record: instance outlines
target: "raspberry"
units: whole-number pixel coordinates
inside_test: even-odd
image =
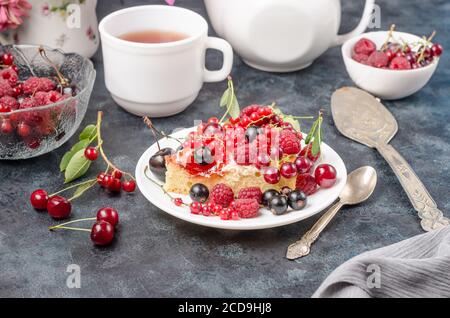
[[[357,62],[367,65],[369,65],[368,61],[369,57],[368,55],[355,53],[354,55],[353,53],[352,59],[356,61]]]
[[[4,96],[0,98],[0,105],[8,107],[12,110],[16,110],[20,106],[18,101],[13,97],[9,96]]]
[[[13,96],[14,93],[12,88],[8,81],[4,80],[5,79],[0,79],[0,97],[7,96]]]
[[[297,154],[301,151],[301,147],[300,143],[301,141],[297,134],[290,130],[284,130],[281,132],[280,139],[280,146],[283,153],[288,155],[292,155]]]
[[[257,200],[255,199],[239,199],[235,201],[236,205],[236,210],[241,218],[253,218],[257,216],[260,208],[260,206]]]
[[[301,174],[297,176],[296,185],[296,189],[299,190],[303,191],[306,195],[311,195],[317,192],[318,188],[316,181],[314,177],[308,174]]]
[[[5,69],[0,72],[0,77],[8,81],[11,86],[12,86],[16,85],[18,80],[18,76],[16,72],[11,68],[7,68],[9,69]]]
[[[259,204],[263,203],[262,202],[262,192],[260,188],[258,187],[252,187],[243,189],[239,190],[238,199],[256,199]]]
[[[362,38],[356,43],[353,49],[354,53],[359,54],[369,55],[373,53],[376,49],[376,44],[370,40],[366,38]]]
[[[20,109],[24,109],[31,108],[35,107],[40,106],[36,99],[32,97],[28,97],[30,98],[24,98],[20,105]]]
[[[389,58],[388,57],[385,53],[376,51],[374,51],[369,57],[367,62],[372,66],[378,68],[382,68],[387,66],[389,62]]]
[[[389,68],[393,70],[406,70],[411,69],[411,65],[409,61],[404,57],[395,57],[391,62]]]
[[[231,188],[228,186],[224,184],[219,184],[215,186],[214,186],[212,190],[210,195],[210,199],[216,204],[220,205],[223,207],[228,207],[230,204],[234,199],[234,194]]]
[[[62,95],[57,91],[52,91],[48,92],[40,91],[35,94],[34,97],[36,101],[39,106],[49,105],[50,104],[55,103],[63,99],[63,95]]]
[[[31,95],[36,93],[37,92],[41,91],[48,92],[55,89],[56,86],[54,82],[50,79],[46,78],[30,77],[23,84],[23,90],[25,94]]]
[[[257,112],[261,106],[259,105],[252,105],[245,107],[242,111],[241,113],[247,116],[249,116],[253,113]]]

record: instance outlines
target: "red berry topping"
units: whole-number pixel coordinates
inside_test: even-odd
[[[37,210],[46,210],[47,208],[48,199],[48,195],[46,191],[42,189],[38,189],[31,194],[30,199],[31,205]]]
[[[219,215],[221,220],[225,220],[225,221],[230,219],[229,210],[230,209],[222,209],[222,210]]]
[[[378,68],[382,68],[388,66],[389,60],[389,58],[383,52],[375,51],[369,56],[368,63],[368,64],[374,67]]]
[[[99,209],[97,213],[97,221],[105,221],[109,223],[113,226],[116,227],[119,223],[119,215],[117,210],[113,208],[109,207],[105,207],[100,209]]]
[[[313,163],[309,159],[304,156],[301,156],[297,158],[295,162],[296,168],[297,166],[298,173],[302,174],[306,173],[310,173]]]
[[[105,221],[97,221],[92,228],[91,233],[91,239],[94,244],[100,246],[104,246],[108,245],[113,241],[115,233],[115,230],[113,225]]]
[[[216,184],[218,185],[214,186],[210,194],[210,198],[213,202],[222,206],[223,207],[228,207],[230,204],[234,199],[234,194],[231,188],[228,186],[224,184]]]
[[[55,219],[64,219],[69,217],[71,213],[71,207],[72,209],[71,203],[67,199],[60,196],[52,196],[48,201],[47,206],[47,210],[50,216]]]
[[[315,178],[309,174],[301,174],[297,176],[296,185],[296,189],[299,190],[303,191],[306,195],[311,195],[317,192],[318,188]]]
[[[183,200],[180,198],[175,198],[173,201],[176,206],[181,207],[183,204]]]
[[[6,105],[0,104],[0,113],[6,113],[11,112],[12,108],[11,110],[11,107]]]
[[[8,81],[11,86],[15,86],[17,84],[18,80],[18,76],[16,72],[13,69],[9,68],[1,71],[0,72],[0,77]]]
[[[192,204],[191,202],[190,209],[191,213],[197,215],[201,213],[202,211],[202,204],[199,202],[193,202]]]
[[[240,219],[239,213],[235,210],[232,210],[230,214],[230,218],[231,220],[236,221]]]
[[[259,169],[270,166],[271,162],[271,159],[269,155],[264,153],[259,155],[258,154],[256,166]]]
[[[0,79],[0,97],[7,96],[12,96],[14,95],[14,91],[9,82],[3,79]]]
[[[301,140],[296,133],[290,130],[284,130],[281,132],[280,139],[280,147],[283,153],[287,155],[292,155],[297,154],[299,153],[301,149],[301,145],[300,144]]]
[[[315,178],[318,185],[323,188],[329,188],[333,187],[336,182],[337,178],[337,172],[335,168],[331,165],[327,164],[321,164],[316,168],[315,173]]]
[[[251,105],[244,108],[241,113],[244,115],[249,117],[253,113],[257,112],[261,106],[259,105]]]
[[[411,65],[407,58],[405,57],[395,57],[391,62],[389,66],[390,69],[393,70],[407,70],[411,69]]]
[[[84,154],[87,159],[91,161],[94,161],[98,159],[99,153],[97,149],[98,148],[92,147],[88,147],[87,149],[86,147]]]
[[[356,43],[353,49],[354,53],[359,54],[364,54],[369,56],[371,54],[375,51],[376,51],[376,44],[372,41],[366,38],[362,38]]]
[[[6,53],[2,55],[2,63],[5,65],[12,65],[14,62],[14,57],[13,55],[9,53]]]
[[[240,190],[238,195],[238,199],[256,199],[259,204],[261,204],[262,200],[262,192],[260,188],[258,187],[251,187],[243,189]]]
[[[260,206],[257,200],[255,199],[238,199],[234,202],[236,202],[236,210],[241,218],[253,218],[257,216],[260,208]]]
[[[285,178],[290,179],[296,177],[298,172],[296,165],[294,163],[290,163],[286,162],[288,163],[283,163],[280,170],[281,175]]]
[[[273,167],[268,167],[270,168],[265,169],[264,174],[264,179],[267,183],[271,184],[275,184],[279,183],[281,179],[281,175],[279,170],[277,168]]]
[[[11,110],[15,110],[18,109],[20,105],[18,101],[13,97],[9,96],[4,96],[0,98],[0,107],[5,106],[9,107]]]
[[[25,94],[31,95],[36,93],[37,92],[41,91],[48,92],[54,90],[56,86],[54,82],[51,79],[47,78],[29,77],[23,84],[23,90]]]
[[[219,124],[219,119],[216,117],[212,117],[208,119],[207,123],[210,124]]]

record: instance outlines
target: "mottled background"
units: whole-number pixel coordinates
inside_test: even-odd
[[[322,107],[329,113],[325,121],[325,140],[343,157],[349,171],[366,164],[374,166],[379,174],[379,184],[372,199],[362,206],[346,209],[333,222],[315,245],[310,257],[293,262],[284,259],[286,248],[316,221],[318,216],[307,221],[281,228],[254,232],[230,232],[200,227],[176,219],[155,208],[139,193],[114,197],[99,189],[95,189],[74,204],[74,217],[91,217],[100,206],[112,205],[121,212],[122,224],[116,242],[109,248],[94,248],[85,233],[49,233],[46,227],[53,223],[47,215],[37,213],[30,208],[27,198],[33,189],[42,187],[54,191],[63,183],[57,167],[61,157],[75,141],[75,137],[58,151],[31,160],[0,163],[0,297],[150,297],[161,296],[184,297],[309,297],[332,270],[350,258],[362,252],[396,242],[421,233],[418,218],[392,171],[376,152],[339,135],[330,116],[330,96],[335,89],[352,83],[345,71],[339,48],[332,48],[305,71],[282,75],[265,73],[249,68],[236,56],[233,75],[241,104],[277,101],[285,111],[297,114],[314,114]],[[449,182],[450,134],[450,52],[446,51],[437,72],[427,87],[417,94],[404,100],[385,103],[398,120],[401,129],[392,143],[412,165],[446,215],[450,216]],[[107,151],[114,162],[132,172],[139,158],[153,140],[140,119],[122,111],[112,100],[104,87],[102,57],[99,51],[94,60],[98,77],[84,124],[94,123],[98,109],[106,112],[103,133]],[[382,9],[382,29],[395,22],[400,30],[418,34],[428,34],[435,28],[438,32],[436,39],[449,50],[450,2],[443,0],[377,1]],[[155,120],[155,124],[167,131],[217,114],[219,97],[226,83],[206,84],[199,97],[187,111],[171,118]],[[348,31],[357,24],[364,2],[343,0],[344,17],[342,31]],[[136,1],[100,0],[98,8],[99,19],[113,11],[130,6],[164,1]],[[81,267],[82,289],[68,289],[65,283],[67,276],[66,269],[69,264],[77,264]],[[177,4],[205,15],[204,4],[199,0],[179,0]],[[213,67],[219,65],[219,56],[210,52],[207,63]]]

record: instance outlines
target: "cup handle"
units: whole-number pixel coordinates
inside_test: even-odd
[[[370,22],[375,4],[375,0],[366,0],[365,6],[364,10],[363,15],[357,27],[352,31],[346,34],[340,35],[337,36],[333,46],[336,46],[341,45],[349,39],[361,34],[365,31]]]
[[[214,37],[208,37],[206,44],[206,49],[215,49],[221,51],[223,54],[223,65],[221,69],[216,71],[211,71],[205,68],[203,77],[205,82],[218,82],[226,79],[231,72],[233,64],[233,51],[231,45],[226,41],[222,39]]]

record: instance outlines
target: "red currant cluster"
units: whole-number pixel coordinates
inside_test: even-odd
[[[396,41],[391,41],[393,29],[391,29],[389,38],[380,50],[377,50],[376,44],[369,39],[363,38],[356,43],[353,49],[353,53],[352,58],[357,62],[377,68],[382,68],[394,70],[405,70],[422,68],[432,63],[435,59],[440,57],[443,52],[443,47],[439,44],[432,44],[431,40],[435,33],[426,41],[424,43],[412,44],[405,43],[401,44]]]
[[[43,138],[54,135],[58,138],[61,133],[57,131],[62,111],[64,106],[41,110],[35,110],[31,111],[30,109],[48,105],[64,100],[75,95],[75,88],[55,83],[52,78],[42,77],[30,77],[23,82],[19,81],[19,68],[14,63],[14,56],[9,53],[5,53],[1,56],[0,87],[0,137],[9,138],[14,132],[31,149],[35,149],[40,147]],[[13,112],[17,110],[30,110],[25,112]],[[63,78],[59,72],[57,78]],[[64,78],[64,83],[69,82]]]
[[[111,244],[113,240],[115,235],[116,229],[119,223],[119,215],[116,209],[109,207],[105,207],[100,209],[97,213],[96,218],[89,218],[76,220],[58,225],[50,227],[49,230],[53,231],[58,230],[68,230],[77,231],[90,232],[91,241],[98,246],[105,246]],[[68,225],[84,221],[95,221],[95,222],[91,229],[78,228],[74,227],[69,227]]]
[[[123,176],[122,172],[118,170],[114,170],[111,174],[102,172],[97,177],[97,181],[100,186],[112,192],[119,192],[122,190],[128,193],[133,193],[136,189],[136,183],[133,179],[122,181]]]

